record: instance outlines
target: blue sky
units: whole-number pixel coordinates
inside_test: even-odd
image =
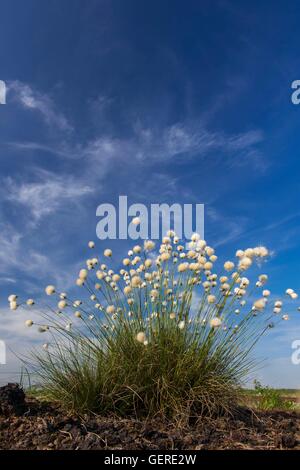
[[[7,104],[0,106],[0,254],[1,314],[0,338],[7,341],[8,347],[23,352],[34,339],[33,332],[25,332],[11,312],[7,312],[6,297],[13,291],[37,295],[42,286],[50,282],[69,288],[80,262],[86,255],[86,242],[95,237],[97,205],[106,202],[116,204],[119,195],[126,194],[130,203],[205,203],[205,235],[210,244],[217,246],[221,257],[230,257],[237,249],[264,243],[273,253],[267,268],[271,278],[270,289],[277,295],[289,287],[299,290],[300,213],[299,202],[299,177],[300,107],[291,103],[291,82],[300,78],[299,35],[300,6],[298,1],[183,1],[93,0],[51,0],[2,0],[0,7],[0,77],[8,85]],[[300,366],[291,366],[291,340],[300,338],[300,314],[296,313],[259,346],[258,354],[267,358],[266,366],[260,373],[263,381],[272,385],[300,387]],[[0,366],[2,375],[19,367],[10,352],[7,366]],[[128,249],[127,242],[113,242],[113,249],[120,255]]]

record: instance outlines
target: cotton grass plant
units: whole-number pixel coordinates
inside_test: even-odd
[[[38,376],[42,396],[59,403],[68,410],[79,412],[115,413],[122,415],[152,416],[160,414],[166,417],[195,417],[231,412],[238,403],[241,385],[254,365],[252,351],[259,338],[279,321],[288,319],[288,315],[282,315],[282,301],[278,300],[271,306],[269,290],[265,289],[268,278],[264,273],[251,283],[245,272],[256,262],[261,265],[269,255],[265,246],[236,251],[236,261],[226,261],[223,267],[224,273],[216,274],[217,257],[213,249],[195,233],[187,251],[173,232],[169,231],[156,252],[155,244],[150,240],[133,247],[115,271],[108,266],[113,256],[112,250],[106,248],[101,257],[96,256],[95,242],[87,243],[92,255],[80,271],[75,282],[82,292],[76,299],[50,285],[44,290],[49,303],[36,305],[33,299],[19,303],[16,294],[9,297],[10,309],[15,310],[21,307],[39,312],[41,320],[38,324],[29,319],[25,323],[27,327],[36,326],[39,332],[47,336],[43,349],[34,352],[34,369]],[[287,289],[287,295],[293,299],[298,296],[292,289]]]

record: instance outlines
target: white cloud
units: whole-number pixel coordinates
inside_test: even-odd
[[[225,146],[227,141],[228,150],[242,150],[246,148],[248,148],[259,143],[263,140],[263,135],[261,131],[257,130],[253,130],[247,132],[231,136],[230,135],[228,139],[227,140],[225,136],[223,137],[224,141],[223,143]]]
[[[226,216],[218,211],[215,207],[207,206],[205,211],[206,215],[209,219],[212,227],[222,227],[222,232],[221,236],[214,236],[214,240],[213,246],[216,248],[230,243],[238,239],[240,239],[242,234],[245,233],[247,225],[249,221],[247,217],[243,217],[239,216],[238,219]],[[213,233],[219,233],[219,229]]]
[[[155,122],[152,127],[146,127],[139,123],[132,123],[132,135],[125,137],[113,137],[113,130],[110,135],[103,132],[94,138],[84,143],[72,141],[57,140],[53,142],[15,142],[9,144],[24,151],[35,150],[41,150],[55,154],[64,158],[84,159],[87,165],[96,161],[102,163],[102,175],[106,174],[107,169],[111,163],[122,162],[132,163],[139,162],[144,165],[154,164],[158,161],[167,162],[173,159],[182,157],[190,159],[194,157],[201,158],[205,157],[209,152],[214,151],[226,153],[230,165],[236,164],[240,165],[254,162],[258,165],[258,161],[263,158],[255,147],[264,139],[261,130],[250,130],[242,133],[232,134],[219,131],[212,131],[201,121],[184,121],[165,126]],[[15,98],[25,109],[38,111],[49,125],[58,127],[62,130],[68,130],[72,128],[65,116],[57,110],[55,105],[48,95],[39,92],[28,85],[18,81],[10,82],[9,88],[14,94]],[[106,110],[114,101],[104,96],[96,106],[102,110],[104,104]]]
[[[59,145],[50,145],[52,144],[47,145],[42,143],[29,141],[25,141],[23,142],[8,142],[8,147],[23,151],[40,151],[66,158],[74,158],[74,152],[70,149],[68,145],[66,145],[62,142],[59,143]]]
[[[72,127],[65,116],[57,110],[51,98],[46,94],[41,93],[30,86],[19,81],[13,81],[8,84],[8,92],[14,94],[14,99],[20,103],[25,109],[36,111],[40,113],[47,124],[58,128],[64,131],[71,131]]]
[[[0,261],[2,274],[4,274],[4,270],[6,266],[12,265],[16,265],[18,261],[18,256],[17,254],[20,246],[20,242],[22,237],[22,235],[16,231],[15,231],[13,227],[7,224],[0,224]]]
[[[68,201],[76,205],[78,199],[92,193],[94,189],[90,186],[71,176],[57,176],[50,172],[38,170],[37,174],[39,181],[35,182],[29,182],[17,184],[12,180],[8,181],[6,193],[6,199],[12,202],[24,205],[29,209],[32,215],[36,220],[55,211]]]
[[[168,161],[174,158],[182,156],[189,159],[194,157],[203,158],[210,152],[215,150],[228,153],[231,160],[231,154],[252,149],[263,140],[263,134],[259,131],[251,131],[235,135],[230,135],[220,132],[209,131],[202,123],[181,123],[179,122],[167,127],[157,128],[143,128],[138,125],[135,129],[135,133],[134,137],[125,141],[110,141],[116,152],[118,147],[123,150],[127,150],[127,154],[137,160],[147,164],[148,163],[160,161]]]
[[[20,309],[16,311],[12,311],[8,308],[1,308],[0,311],[1,324],[0,329],[0,340],[4,341],[6,346],[6,365],[0,365],[0,385],[8,382],[9,381],[19,381],[21,377],[21,370],[24,365],[23,361],[29,358],[30,352],[35,347],[41,348],[42,344],[48,340],[43,334],[38,334],[35,327],[29,328],[24,325],[24,323],[28,318],[38,323],[42,323],[39,314],[33,310],[32,311]]]
[[[110,163],[122,162],[127,163],[139,162],[145,165],[155,164],[159,161],[166,162],[175,158],[183,157],[190,159],[194,157],[203,158],[211,151],[218,151],[228,154],[228,161],[231,166],[235,165],[240,166],[250,163],[265,169],[266,162],[260,163],[262,156],[255,148],[263,139],[261,131],[250,131],[243,134],[231,135],[209,131],[200,125],[199,126],[177,123],[171,126],[158,129],[136,129],[133,136],[125,138],[112,137],[107,135],[102,135],[83,144],[69,143],[62,141],[47,144],[29,141],[7,143],[11,147],[25,151],[41,151],[54,154],[69,159],[84,159],[87,164],[98,162],[102,164],[105,171]]]
[[[41,279],[47,279],[63,289],[67,289],[74,285],[74,276],[79,267],[80,263],[72,263],[63,269],[56,265],[53,257],[40,252],[29,244],[28,247],[28,227],[22,231],[22,234],[10,225],[2,223],[0,226],[0,251],[1,281],[12,285],[13,290],[18,290],[26,286],[26,290],[33,294],[42,292],[40,283]],[[31,280],[26,277],[30,276]],[[39,280],[38,284],[35,280]]]

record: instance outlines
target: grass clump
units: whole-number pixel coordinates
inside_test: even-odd
[[[287,411],[295,409],[295,403],[291,400],[285,399],[283,396],[281,391],[267,386],[263,386],[259,381],[255,380],[254,384],[255,386],[254,390],[255,394],[258,399],[256,405],[258,409],[266,411],[273,410],[287,410]]]
[[[115,263],[114,271],[96,257],[87,260],[87,267],[80,270],[76,283],[85,292],[78,301],[74,295],[58,292],[52,284],[46,287],[46,294],[55,299],[57,305],[37,306],[33,299],[19,304],[15,295],[10,296],[11,309],[16,309],[23,305],[42,316],[42,321],[25,320],[27,326],[37,325],[39,332],[49,336],[43,351],[35,351],[35,372],[39,378],[39,391],[45,399],[57,401],[66,409],[79,412],[116,413],[120,415],[152,416],[159,414],[169,418],[220,414],[232,411],[239,401],[241,384],[253,366],[251,352],[257,341],[269,328],[274,326],[273,313],[267,314],[267,302],[270,292],[263,289],[268,277],[262,273],[251,290],[251,283],[244,273],[256,261],[262,262],[268,254],[266,248],[260,247],[238,250],[236,262],[226,261],[224,265],[225,273],[219,275],[214,271],[217,258],[213,249],[195,233],[187,251],[172,231],[163,240],[157,254],[153,241],[145,241],[143,246],[136,245],[120,263]],[[112,250],[106,249],[103,257],[112,258]],[[253,290],[260,291],[258,300],[253,301]],[[280,307],[277,300],[277,319]],[[94,243],[90,242],[89,247],[94,250]]]

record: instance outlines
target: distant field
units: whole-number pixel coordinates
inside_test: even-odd
[[[295,406],[295,409],[300,411],[300,389],[279,388],[281,389],[269,389],[276,393],[286,402],[293,402]],[[244,389],[244,396],[242,404],[250,406],[256,408],[261,397],[257,390],[253,389]],[[41,399],[40,394],[40,388],[37,386],[25,387],[27,391],[28,395]]]
[[[282,396],[287,396],[289,398],[294,398],[299,400],[300,402],[300,390],[298,389],[278,389],[278,390]]]
[[[296,410],[300,410],[300,389],[294,389],[283,388],[279,389],[270,389],[272,393],[279,396],[286,405],[290,404],[292,409],[293,408]],[[260,402],[262,398],[260,394],[254,389],[244,389],[244,404],[255,408],[259,407]]]

